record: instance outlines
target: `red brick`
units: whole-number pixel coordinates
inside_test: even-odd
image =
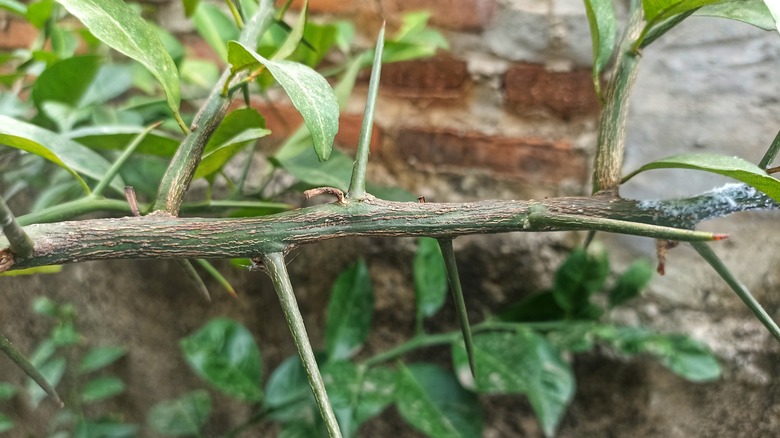
[[[530,182],[539,183],[558,183],[565,179],[585,181],[587,170],[585,157],[579,151],[573,150],[566,141],[550,141],[534,138],[517,138],[486,135],[479,132],[463,132],[447,129],[411,127],[402,129],[397,137],[396,148],[398,155],[423,164],[444,167],[448,166],[463,169],[484,169]]]
[[[196,34],[186,34],[178,36],[180,41],[186,48],[188,56],[197,59],[208,60],[219,66],[224,66],[224,63],[219,56],[210,45],[203,40],[203,38]]]
[[[381,86],[381,92],[399,96],[415,98],[457,98],[462,96],[470,83],[466,62],[447,55],[442,54],[432,58],[394,63],[385,65],[382,69]]]
[[[0,28],[0,50],[5,50],[29,47],[35,39],[38,32],[36,28],[30,24],[26,22],[14,20],[9,20],[7,24],[4,28]]]
[[[496,0],[381,0],[382,10],[385,15],[398,16],[405,12],[425,10],[431,12],[431,24],[452,30],[473,31],[485,29],[496,9]]]
[[[266,119],[266,127],[272,131],[271,137],[278,140],[282,140],[290,136],[303,122],[301,115],[294,106],[287,104],[277,104],[271,105],[262,101],[252,101],[252,107],[258,110]],[[356,149],[362,125],[362,115],[357,114],[341,113],[339,120],[339,129],[335,140],[336,144],[346,149]],[[371,151],[378,154],[381,149],[381,142],[382,134],[380,128],[374,124],[371,140]]]
[[[549,72],[543,66],[535,64],[520,64],[512,67],[506,72],[504,82],[507,106],[511,110],[521,114],[533,113],[541,109],[549,111],[565,119],[580,115],[597,115],[600,108],[595,94],[590,70],[577,70],[570,72]]]

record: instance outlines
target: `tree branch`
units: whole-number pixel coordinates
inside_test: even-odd
[[[694,198],[666,201],[638,201],[604,196],[557,198],[538,201],[484,201],[469,203],[420,203],[383,201],[367,195],[363,202],[324,204],[252,219],[176,218],[164,213],[155,213],[142,217],[130,217],[30,225],[24,228],[35,242],[35,256],[17,261],[13,269],[90,260],[142,258],[220,258],[255,257],[260,254],[284,251],[288,247],[314,243],[329,239],[352,236],[400,237],[416,236],[446,237],[519,231],[556,231],[595,230],[682,241],[717,240],[726,236],[689,230],[699,222],[741,211],[779,209],[779,205],[764,195],[742,184],[732,184]],[[8,240],[0,236],[0,252],[7,250]]]
[[[192,179],[206,144],[223,119],[232,100],[232,97],[223,95],[222,90],[231,75],[230,68],[225,70],[201,109],[194,118],[191,130],[177,150],[160,184],[154,210],[163,210],[174,216],[178,215],[184,195]],[[256,14],[246,24],[241,34],[240,42],[254,47],[259,37],[271,23],[273,18],[273,2],[269,0],[263,0]],[[236,75],[235,81],[240,81],[246,72]]]

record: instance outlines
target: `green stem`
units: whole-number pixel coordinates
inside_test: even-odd
[[[151,125],[138,134],[111,166],[102,179],[92,191],[92,196],[95,197],[101,196],[104,191],[109,185],[125,163],[130,157],[148,134],[163,122],[158,122]]]
[[[38,370],[26,359],[22,353],[17,350],[6,337],[0,334],[0,351],[2,351],[50,396],[51,396],[61,408],[65,405],[55,390]]]
[[[184,195],[193,177],[207,142],[224,117],[231,102],[231,98],[222,94],[223,87],[227,87],[231,76],[230,67],[223,73],[200,111],[196,114],[191,131],[180,145],[170,163],[168,168],[161,181],[153,210],[163,210],[174,216],[178,215]],[[241,34],[240,42],[246,45],[254,47],[259,37],[271,23],[273,18],[273,2],[269,0],[262,0],[258,11],[246,24]],[[241,76],[236,78],[241,81]]]
[[[365,186],[367,167],[367,163],[370,152],[370,147],[376,103],[381,73],[382,61],[382,57],[384,42],[385,25],[384,23],[378,35],[368,93],[356,155],[351,179],[349,189],[347,195],[348,199],[362,200],[366,196]]]
[[[237,26],[239,30],[243,29],[244,23],[242,17],[233,0],[225,0],[227,6],[230,11]]]
[[[721,277],[754,314],[756,317],[779,342],[780,340],[780,329],[777,325],[761,305],[753,296],[747,288],[736,278],[715,253],[710,246],[702,242],[690,242],[693,247]]]
[[[428,334],[418,335],[403,343],[393,348],[384,351],[362,362],[362,366],[370,367],[392,360],[414,350],[425,347],[429,347],[439,345],[449,344],[457,340],[462,335],[458,330],[452,332],[437,334]]]
[[[34,254],[34,243],[18,222],[2,196],[0,196],[0,230],[6,237],[9,243],[10,248],[15,255],[21,258],[26,258]]]
[[[633,43],[639,39],[644,23],[642,7],[634,10],[621,44],[606,91],[605,104],[601,111],[601,117],[599,122],[596,154],[594,160],[593,193],[608,192],[613,195],[617,195],[620,182],[625,145],[626,127],[629,97],[637,74],[640,56],[633,48]]]
[[[470,327],[457,265],[451,238],[439,238],[438,242],[443,255],[447,271],[448,279],[460,326],[467,353],[470,369],[473,376],[476,376],[476,368],[474,360],[474,348],[472,334]]]
[[[283,254],[279,252],[262,254],[264,266],[274,285],[287,322],[292,333],[293,338],[312,390],[321,415],[331,438],[338,438],[342,436],[325,388],[303,321],[290,280]]]
[[[779,130],[770,146],[765,154],[757,166],[763,169],[767,169],[774,160],[776,156],[780,150],[780,132]]]

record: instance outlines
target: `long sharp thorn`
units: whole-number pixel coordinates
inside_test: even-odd
[[[456,306],[456,310],[466,349],[470,368],[473,377],[476,379],[476,370],[473,340],[462,290],[451,238],[440,238],[438,241],[444,259],[451,291],[454,302]]]
[[[33,364],[28,361],[22,353],[17,350],[6,337],[0,334],[0,351],[2,351],[34,381],[50,396],[51,396],[60,407],[64,407],[64,404],[54,387],[50,385],[43,375],[37,370]]]

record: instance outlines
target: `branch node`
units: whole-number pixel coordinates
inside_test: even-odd
[[[308,199],[325,194],[329,194],[337,196],[339,205],[347,205],[348,201],[345,197],[344,192],[339,189],[332,187],[321,187],[308,190],[304,192],[304,198]]]
[[[8,249],[3,249],[5,250],[0,251],[0,273],[7,271],[14,265],[14,257],[12,252]]]

